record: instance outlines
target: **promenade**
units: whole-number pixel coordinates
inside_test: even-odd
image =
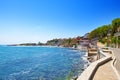
[[[118,80],[116,74],[113,69],[111,64],[112,60],[100,66],[97,70],[93,78],[93,80]]]
[[[120,76],[120,48],[111,48],[111,49],[114,53],[114,55],[116,59],[115,63],[114,64],[114,65],[117,70]]]
[[[111,60],[106,63],[100,66],[99,67],[95,73],[94,78],[93,76],[93,80],[119,80],[112,66],[112,64],[113,60]],[[113,57],[113,55],[108,53],[104,53],[108,55],[109,55]]]
[[[115,67],[113,64],[113,63],[116,64],[115,59],[116,61],[116,58],[113,50],[112,49],[106,50],[108,49],[103,49],[99,51],[101,52],[100,53],[106,56],[90,64],[90,66],[80,75],[82,76],[79,76],[77,80],[120,80],[118,73],[118,69],[117,71]],[[118,64],[117,67],[119,67]],[[119,53],[118,51],[117,53]]]

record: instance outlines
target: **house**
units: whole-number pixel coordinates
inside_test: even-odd
[[[86,33],[80,41],[80,45],[85,47],[89,47],[90,42],[89,37],[89,33]]]
[[[75,39],[77,39],[77,44],[79,45],[82,39],[83,38],[79,36]]]

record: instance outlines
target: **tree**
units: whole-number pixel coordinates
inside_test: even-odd
[[[43,45],[43,43],[39,42],[38,41],[38,45]]]
[[[55,45],[58,41],[57,37],[56,39],[53,39],[53,42],[55,42]]]
[[[66,41],[68,41],[68,46],[72,45],[71,44],[72,39],[70,38]]]
[[[112,33],[113,36],[115,32],[116,33],[118,28],[120,28],[120,18],[117,18],[113,20],[112,23],[113,28]]]
[[[102,26],[97,28],[90,32],[92,33],[89,34],[89,38],[92,39],[98,37],[99,38],[108,36],[107,35],[108,31],[112,29],[112,26],[110,25],[104,25]]]

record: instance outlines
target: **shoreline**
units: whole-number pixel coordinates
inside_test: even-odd
[[[73,80],[77,80],[80,75],[87,69],[92,62],[87,58],[91,58],[90,59],[93,57],[89,57],[88,54],[88,50],[83,49],[85,50],[81,49],[83,48],[77,48],[69,47],[69,49],[80,51],[84,51],[85,53],[85,55],[81,58],[85,61],[87,62],[85,63],[83,68],[82,69],[81,68],[82,72],[77,74],[76,77],[72,78]]]
[[[100,64],[100,65],[106,62],[106,61],[110,61],[108,60],[112,58],[110,57],[108,57],[103,53],[99,55],[103,57],[100,57],[100,59],[96,59],[94,58],[98,55],[93,56],[89,56],[88,54],[88,50],[87,50],[80,48],[67,47],[55,46],[17,46],[18,47],[50,47],[63,48],[67,48],[72,50],[83,51],[85,52],[85,55],[81,58],[85,61],[86,61],[83,68],[82,70],[81,68],[82,72],[77,74],[78,75],[71,76],[71,80],[83,80],[87,79],[84,77],[84,79],[83,79],[79,77],[83,76],[83,74],[85,75],[87,75],[89,73],[90,75],[96,72],[94,72],[94,69],[96,70],[96,66],[100,66],[98,65],[92,67],[93,69],[91,69],[91,71],[87,73],[85,74],[84,73],[86,72],[84,71],[87,71],[90,66],[95,63],[98,64]],[[101,63],[100,61],[101,59]],[[99,63],[97,63],[97,62],[98,62]],[[15,47],[16,47],[16,46],[15,46]]]
[[[83,73],[84,75],[84,73],[92,64],[100,60],[101,58],[98,60],[97,60],[96,56],[98,55],[90,56],[88,54],[89,52],[87,47],[86,49],[80,48],[67,47],[55,46],[11,46],[14,47],[43,47],[56,48],[64,48],[74,50],[81,52],[84,52],[84,55],[80,57],[83,59],[84,63],[82,64],[84,64],[82,69],[81,67],[80,73],[77,74],[73,76],[71,74],[71,80],[79,80],[79,78]],[[92,70],[93,72],[95,71],[93,70]],[[8,47],[9,47],[9,46],[8,45]],[[101,56],[102,56],[102,55],[101,54]],[[89,72],[88,71],[88,73],[89,73]],[[81,79],[80,78],[80,80],[81,80]]]

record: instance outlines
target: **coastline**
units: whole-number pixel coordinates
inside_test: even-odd
[[[17,46],[18,47],[43,47],[56,48],[65,48],[73,50],[82,51],[80,52],[85,52],[84,56],[81,58],[85,61],[84,66],[81,70],[82,70],[82,72],[77,74],[78,75],[72,76],[71,77],[72,80],[77,80],[84,72],[84,71],[88,70],[86,69],[90,67],[88,66],[92,66],[91,65],[98,60],[96,60],[96,56],[89,56],[88,54],[88,50],[86,49],[78,48],[68,47],[54,46]],[[93,71],[94,73],[94,70]],[[16,47],[16,46],[15,46],[15,47]]]
[[[79,77],[84,71],[85,70],[87,69],[92,62],[91,63],[90,59],[87,58],[91,58],[93,57],[89,57],[88,54],[88,50],[86,49],[79,48],[67,47],[74,50],[81,51],[85,52],[85,55],[81,58],[85,61],[87,62],[84,64],[83,70],[82,68],[82,73],[80,73],[77,75],[75,75],[77,76],[71,79],[76,80],[79,78]]]
[[[72,76],[71,75],[71,80],[81,80],[80,76],[83,76],[84,72],[85,73],[85,75],[87,75],[89,73],[90,75],[94,75],[93,74],[95,71],[97,67],[95,66],[98,66],[102,64],[106,62],[103,61],[108,61],[112,58],[110,57],[106,57],[106,55],[104,53],[100,51],[103,55],[105,55],[105,57],[104,57],[101,59],[93,61],[89,60],[92,58],[94,58],[94,56],[89,57],[88,54],[88,50],[81,50],[80,48],[66,47],[52,46],[17,46],[18,47],[49,47],[53,48],[51,47],[62,48],[67,48],[73,50],[81,51],[85,52],[85,54],[82,58],[85,62],[83,69],[82,70],[81,68],[82,72],[77,74],[78,75]],[[87,71],[91,65],[93,65],[91,69],[90,67],[91,70],[89,71],[92,71],[87,73],[86,74],[85,71]],[[94,65],[92,64],[97,63]],[[101,61],[100,62],[100,60],[101,60]],[[83,80],[84,80],[84,79],[83,78]],[[88,78],[88,80],[89,80],[89,79]],[[16,46],[15,46],[15,47],[16,47]],[[99,64],[99,65],[98,65],[98,64]]]

